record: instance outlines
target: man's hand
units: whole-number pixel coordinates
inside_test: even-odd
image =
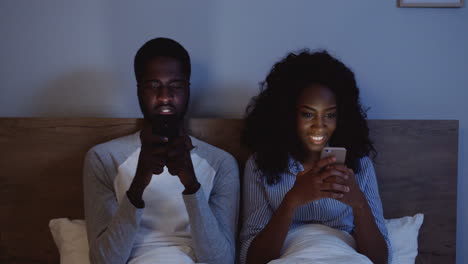
[[[199,184],[196,178],[191,158],[190,151],[194,148],[191,141],[190,137],[186,135],[183,135],[178,137],[171,141],[167,147],[168,150],[167,155],[167,160],[166,165],[168,168],[170,174],[178,176],[181,182],[186,188],[186,193],[193,193],[197,191],[199,187]]]
[[[135,206],[139,207],[143,207],[144,205],[142,198],[143,192],[150,182],[153,174],[158,175],[162,173],[167,161],[167,149],[166,145],[168,141],[167,138],[152,134],[152,129],[150,124],[145,122],[144,126],[140,134],[141,145],[142,144],[137,167],[135,176],[127,193],[128,197]]]

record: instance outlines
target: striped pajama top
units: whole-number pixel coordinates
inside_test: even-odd
[[[240,233],[240,263],[245,263],[249,246],[258,233],[262,231],[269,221],[281,203],[284,197],[293,186],[295,182],[295,178],[298,173],[304,170],[302,164],[291,157],[289,158],[287,171],[281,174],[281,178],[277,184],[269,185],[266,181],[266,177],[263,177],[263,173],[257,168],[253,154],[246,163],[244,175],[243,186],[242,229]],[[352,232],[354,227],[353,220],[353,213],[351,207],[337,200],[329,198],[326,198],[311,202],[298,208],[295,213],[289,231],[304,224],[321,224],[350,233]],[[391,263],[392,253],[387,230],[385,225],[380,197],[378,191],[378,187],[374,169],[371,159],[367,156],[360,159],[360,172],[355,174],[356,180],[358,185],[365,195],[377,225],[387,244],[389,260],[388,263]]]

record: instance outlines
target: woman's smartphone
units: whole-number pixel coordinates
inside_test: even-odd
[[[335,156],[336,158],[336,162],[334,163],[343,164],[344,164],[346,159],[346,149],[342,147],[324,147],[321,152],[320,160],[321,159],[331,156]]]

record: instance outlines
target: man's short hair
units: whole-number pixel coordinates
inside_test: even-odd
[[[191,71],[191,64],[189,55],[185,48],[180,44],[172,39],[166,38],[155,38],[146,42],[137,52],[134,59],[134,67],[135,75],[137,82],[139,82],[144,72],[147,63],[157,57],[166,57],[173,58],[177,60],[181,63],[183,72],[186,75],[187,79],[190,79]]]

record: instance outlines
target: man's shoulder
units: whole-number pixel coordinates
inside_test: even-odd
[[[211,164],[214,164],[218,166],[222,164],[235,164],[237,167],[237,162],[233,155],[224,150],[210,144],[194,137],[190,136],[192,143],[195,148],[194,151],[197,155],[206,160]]]
[[[128,157],[132,153],[140,147],[139,132],[120,137],[98,144],[94,146],[88,151],[88,155],[93,154],[99,157],[120,156],[124,157]]]

